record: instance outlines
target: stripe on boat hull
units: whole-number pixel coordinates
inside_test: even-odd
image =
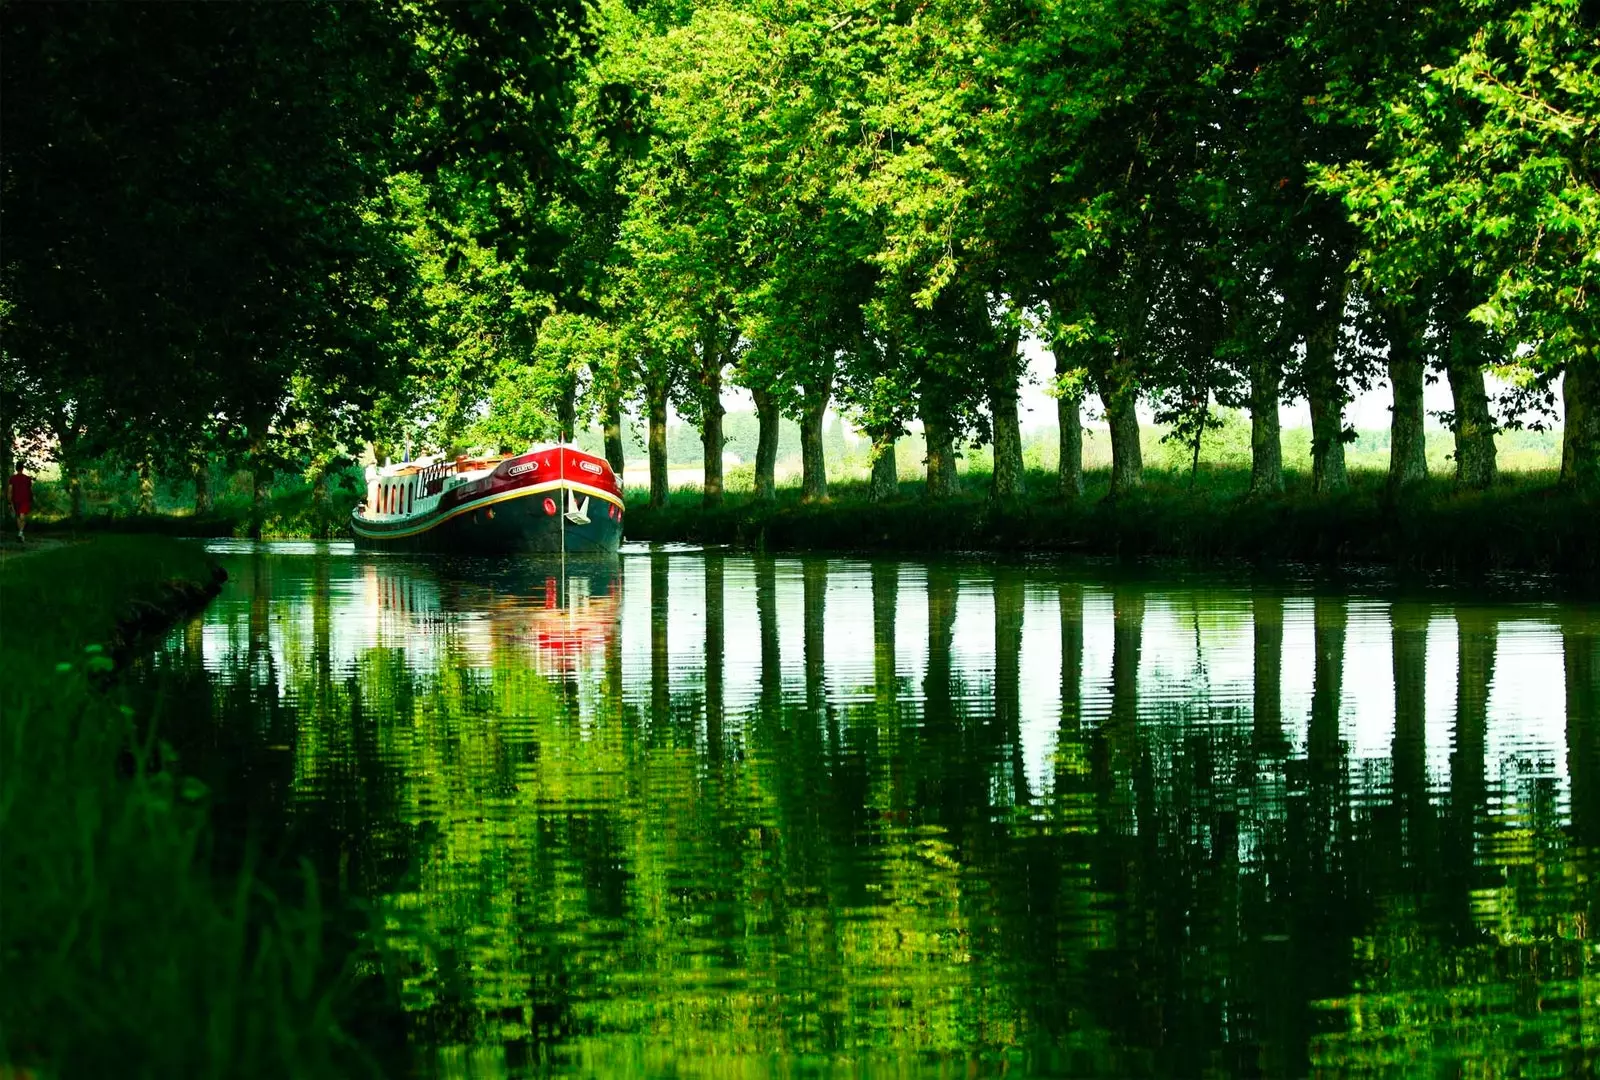
[[[609,507],[624,508],[615,494],[573,480],[555,480],[492,494],[420,521],[397,521],[391,524],[364,521],[353,515],[351,525],[358,546],[407,550],[552,553],[565,551],[569,554],[615,552],[620,544],[622,525],[620,513],[613,518]],[[564,514],[573,495],[586,499],[591,511],[589,523],[581,525],[566,521]],[[545,511],[543,497],[558,496],[555,514]]]

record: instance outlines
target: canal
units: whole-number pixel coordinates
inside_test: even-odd
[[[1505,592],[1494,598],[1355,581],[1121,571],[1085,564],[799,558],[640,548],[599,566],[373,556],[336,544],[216,544],[230,577],[221,597],[137,664],[131,678],[179,721],[166,733],[210,786],[224,834],[248,840],[287,881],[303,865],[359,943],[352,977],[382,983],[392,1014],[361,1037],[402,1044],[417,1075],[968,1076],[1585,1075],[1599,1056],[1600,620],[1591,606]]]

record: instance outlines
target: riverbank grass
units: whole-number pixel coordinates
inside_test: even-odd
[[[1029,468],[1023,497],[997,502],[988,497],[990,475],[979,467],[963,472],[957,496],[930,501],[921,478],[906,465],[896,499],[872,504],[862,475],[830,482],[830,498],[824,503],[804,504],[797,485],[782,486],[770,504],[754,500],[749,468],[730,469],[723,505],[705,508],[699,487],[674,488],[663,507],[651,509],[646,488],[629,488],[626,539],[725,544],[772,550],[875,551],[911,554],[953,551],[1071,552],[1116,557],[1171,557],[1201,561],[1224,560],[1380,563],[1406,568],[1453,571],[1517,570],[1600,576],[1600,505],[1559,489],[1554,468],[1507,468],[1486,492],[1457,492],[1444,464],[1398,499],[1391,498],[1376,452],[1352,455],[1348,490],[1330,495],[1312,493],[1306,471],[1288,467],[1281,495],[1250,499],[1248,457],[1204,466],[1192,480],[1186,462],[1152,452],[1142,489],[1109,500],[1109,459],[1084,471],[1085,491],[1076,499],[1061,498],[1053,469]],[[264,538],[344,538],[355,497],[346,485],[335,484],[326,503],[317,501],[308,486],[289,487],[259,507],[235,499],[202,516],[179,512],[42,520],[40,535],[91,536],[102,530],[193,536],[247,536],[256,522]]]
[[[217,566],[197,545],[156,537],[107,537],[5,560],[0,569],[0,929],[0,1068],[26,1069],[36,1076],[292,1076],[349,1074],[321,971],[315,888],[292,903],[278,903],[246,872],[228,881],[215,881],[207,863],[207,791],[181,769],[161,740],[156,718],[135,715],[111,676],[140,637],[199,607],[215,590]]]
[[[1108,472],[1088,471],[1082,496],[1063,499],[1054,474],[1030,469],[1021,498],[992,500],[986,474],[966,474],[957,496],[928,500],[921,480],[901,483],[896,499],[871,503],[865,482],[832,484],[827,502],[803,503],[797,490],[781,488],[775,501],[761,503],[748,493],[728,493],[719,506],[705,507],[699,489],[677,489],[662,507],[651,509],[645,490],[629,490],[628,539],[723,544],[768,550],[875,551],[913,553],[967,551],[1070,552],[1108,556],[1383,563],[1425,570],[1519,570],[1600,573],[1600,505],[1558,489],[1554,472],[1509,473],[1487,491],[1457,493],[1447,478],[1433,478],[1392,499],[1382,472],[1352,471],[1347,491],[1314,495],[1306,478],[1292,473],[1281,496],[1250,498],[1248,469],[1205,469],[1193,483],[1186,472],[1150,469],[1142,488],[1110,499]]]

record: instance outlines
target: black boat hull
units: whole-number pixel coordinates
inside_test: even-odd
[[[586,522],[573,522],[563,513],[571,496],[563,490],[545,488],[462,507],[432,523],[402,521],[391,523],[363,522],[353,529],[356,544],[359,548],[423,552],[452,552],[486,554],[613,554],[619,549],[622,532],[621,512],[599,497],[588,498]]]

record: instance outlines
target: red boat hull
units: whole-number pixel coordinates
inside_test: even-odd
[[[624,508],[619,484],[605,461],[566,447],[556,447],[502,460],[489,475],[444,491],[435,508],[405,517],[369,518],[357,511],[350,524],[358,547],[398,550],[484,553],[603,554],[616,552],[621,542]],[[443,474],[426,482],[422,496],[434,494],[445,482]]]

